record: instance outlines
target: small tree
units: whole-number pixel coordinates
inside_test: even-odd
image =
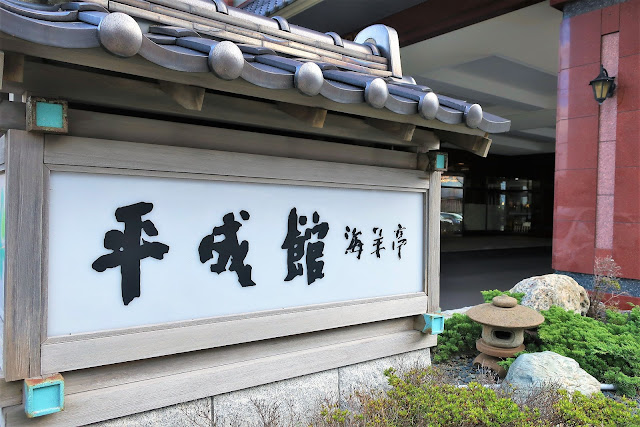
[[[606,319],[606,309],[611,306],[614,299],[621,294],[620,291],[621,287],[618,278],[621,268],[616,263],[612,257],[609,256],[595,259],[593,285],[593,289],[590,295],[590,306],[586,316],[601,320]]]

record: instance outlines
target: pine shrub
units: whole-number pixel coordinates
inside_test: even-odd
[[[629,312],[625,313],[607,309],[605,322],[574,313],[555,306],[548,310],[541,312],[545,318],[545,322],[538,328],[538,338],[536,342],[528,342],[527,352],[551,351],[576,360],[580,367],[600,381],[614,383],[620,393],[629,396],[636,396],[640,390],[640,307],[635,307]],[[511,358],[501,364],[507,369],[515,359]]]
[[[485,303],[491,303],[494,297],[501,295],[506,295],[511,297],[516,298],[518,304],[521,304],[522,300],[526,293],[514,293],[507,291],[501,291],[496,289],[496,290],[481,291],[483,298]]]
[[[475,341],[480,338],[482,330],[481,325],[473,321],[466,315],[456,313],[450,318],[445,320],[444,331],[438,337],[438,345],[434,348],[433,355],[433,362],[438,363],[445,362],[451,359],[455,355],[471,353],[475,350]]]

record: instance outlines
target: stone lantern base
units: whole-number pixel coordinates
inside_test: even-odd
[[[505,359],[505,358],[512,357],[517,353],[525,350],[524,343],[514,348],[506,348],[496,347],[488,344],[481,338],[476,341],[476,347],[480,354],[474,359],[473,364],[475,366],[481,366],[485,368],[493,370],[500,378],[504,378],[507,372],[505,369],[496,363]]]

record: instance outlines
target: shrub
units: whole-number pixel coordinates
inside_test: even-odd
[[[452,356],[460,354],[471,353],[476,350],[475,341],[481,337],[482,329],[481,325],[471,320],[468,316],[456,313],[450,318],[445,321],[444,331],[438,336],[438,345],[433,352],[433,363],[441,363],[451,359]],[[513,293],[496,290],[489,291],[481,291],[485,302],[490,302],[495,296],[502,295],[507,295],[516,298],[519,304],[525,293]]]
[[[438,343],[433,352],[433,363],[439,363],[444,362],[450,359],[453,355],[467,353],[475,352],[475,342],[481,336],[482,328],[479,324],[473,321],[466,315],[456,313],[450,318],[445,320],[444,330],[438,337]]]
[[[541,313],[545,318],[545,322],[539,327],[537,337],[533,338],[525,334],[526,352],[552,351],[577,361],[581,368],[602,382],[609,382],[616,385],[620,393],[629,396],[636,396],[640,391],[640,307],[635,307],[629,312],[624,313],[613,310],[606,310],[606,316],[602,321],[570,312],[555,306]],[[451,318],[446,320],[444,331],[439,337],[438,344],[433,353],[433,363],[445,362],[455,355],[475,352],[475,341],[481,336],[482,327],[465,315],[455,314]],[[481,292],[486,301],[500,294],[507,294],[521,300],[523,294],[513,294],[494,290]],[[498,363],[508,369],[515,357]]]
[[[636,307],[627,314],[607,309],[605,322],[566,311],[558,307],[554,307],[542,313],[546,320],[538,329],[538,342],[528,344],[527,352],[551,351],[576,360],[581,368],[602,382],[611,382],[617,385],[620,393],[634,397],[640,390],[640,323],[640,307]],[[512,358],[500,363],[506,368],[516,359]]]
[[[621,402],[617,402],[604,396],[601,392],[588,397],[576,391],[572,396],[563,390],[558,391],[562,397],[555,406],[566,425],[595,426],[640,426],[640,414],[637,413],[637,405],[635,402],[625,399]]]
[[[521,304],[522,300],[526,293],[512,293],[508,291],[501,291],[496,289],[496,290],[481,291],[483,298],[485,303],[491,303],[493,298],[500,295],[506,295],[511,297],[516,298],[518,304]]]
[[[621,269],[611,257],[595,258],[593,284],[593,288],[589,295],[590,302],[590,306],[586,314],[589,317],[603,320],[606,316],[606,307],[615,299],[616,295],[620,294],[621,287],[618,278]],[[608,297],[607,294],[614,294]]]
[[[569,426],[640,426],[640,419],[634,402],[626,400],[619,402],[606,398],[600,393],[587,397],[577,392],[571,395],[553,388],[540,389],[533,398],[516,404],[505,391],[495,391],[472,382],[466,389],[441,383],[442,376],[431,368],[426,370],[413,370],[401,375],[391,369],[385,372],[392,389],[385,393],[358,393],[357,397],[359,409],[355,411],[340,409],[336,406],[323,408],[322,421],[316,424],[334,426],[487,426],[502,427],[514,426],[523,427],[564,425]]]

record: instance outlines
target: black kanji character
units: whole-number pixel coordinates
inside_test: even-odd
[[[219,274],[227,270],[227,265],[231,259],[229,271],[235,271],[238,277],[238,280],[242,287],[254,286],[257,284],[251,280],[251,276],[252,266],[243,264],[249,249],[249,244],[247,240],[239,242],[237,234],[242,224],[236,221],[233,213],[227,213],[223,218],[223,225],[218,227],[214,227],[212,234],[205,236],[201,241],[198,250],[201,263],[205,263],[213,258],[213,251],[218,253],[218,261],[210,266],[211,271]],[[241,218],[246,222],[250,217],[249,213],[243,210],[240,213]],[[216,236],[224,236],[224,240],[217,242],[214,241]]]
[[[394,251],[397,246],[398,254],[398,258],[401,259],[401,250],[402,246],[406,245],[407,241],[403,236],[403,231],[407,229],[400,224],[398,224],[398,228],[395,232],[396,241],[392,242],[392,251],[393,249]]]
[[[374,235],[375,235],[379,236],[375,238],[374,241],[373,245],[375,249],[374,250],[371,254],[375,254],[377,258],[380,258],[380,254],[381,250],[385,250],[386,249],[382,244],[383,237],[382,236],[382,229],[377,227],[376,226],[373,230]]]
[[[311,239],[313,235],[316,235],[318,240],[323,239],[328,234],[329,226],[327,222],[319,223],[320,219],[318,212],[314,212],[313,217],[314,226],[306,229],[303,235],[298,228],[298,224],[303,226],[307,224],[307,216],[298,216],[296,208],[292,208],[288,217],[288,221],[287,234],[281,248],[287,250],[287,275],[284,281],[292,281],[295,277],[303,275],[304,269],[300,261],[305,254],[305,243],[306,245],[306,256],[305,261],[307,269],[307,281],[309,285],[319,279],[324,277],[323,268],[324,262],[319,260],[323,255],[324,243],[320,241],[306,243]]]
[[[357,259],[359,260],[361,256],[363,249],[363,244],[359,237],[363,233],[358,231],[354,226],[353,231],[347,225],[345,235],[345,239],[349,240],[349,232],[351,232],[351,239],[347,249],[345,250],[345,254],[350,253],[357,253]]]
[[[135,298],[141,296],[140,285],[140,260],[150,257],[160,260],[169,250],[169,245],[157,242],[149,242],[142,238],[142,230],[149,236],[157,236],[158,232],[154,224],[149,220],[142,221],[141,217],[151,212],[153,208],[153,203],[140,202],[135,204],[117,208],[115,212],[116,221],[124,223],[124,232],[117,230],[110,230],[105,234],[104,243],[104,248],[112,250],[112,253],[101,256],[92,264],[92,268],[99,272],[103,272],[108,268],[121,267],[121,289],[123,302],[126,306]]]

